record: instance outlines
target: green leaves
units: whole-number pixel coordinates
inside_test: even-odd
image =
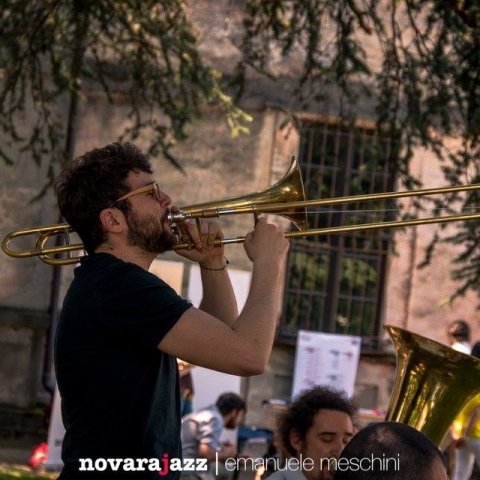
[[[122,0],[3,0],[0,15],[0,128],[8,138],[0,150],[0,156],[8,165],[17,161],[9,152],[27,153],[37,165],[46,164],[50,183],[60,166],[70,155],[79,102],[88,100],[90,92],[102,92],[108,102],[128,106],[129,127],[117,134],[122,139],[148,138],[147,151],[153,155],[161,154],[181,171],[182,166],[172,153],[172,148],[187,136],[187,126],[201,117],[207,104],[222,109],[233,136],[247,132],[251,119],[236,102],[260,74],[270,81],[281,80],[287,98],[279,99],[298,111],[314,110],[350,122],[359,117],[377,122],[377,130],[402,142],[395,152],[395,172],[408,188],[419,184],[410,171],[410,162],[415,148],[421,146],[434,152],[449,184],[463,184],[478,176],[480,148],[480,5],[475,0],[363,0],[248,0],[230,3],[232,36],[239,53],[237,65],[229,66],[234,73],[227,88],[219,70],[205,61],[199,50],[200,38],[184,2],[177,0]],[[460,229],[472,243],[460,261],[468,263],[480,254],[474,241],[480,232],[465,225]],[[459,210],[466,206],[466,197],[443,199],[444,207]],[[445,136],[461,137],[461,148],[451,152],[444,143]],[[474,288],[475,277],[468,272],[459,276],[462,287]],[[232,87],[236,88],[235,101],[229,95]],[[195,1],[187,4],[194,13]]]
[[[235,80],[241,93],[246,89],[249,72],[256,71],[271,79],[277,78],[278,51],[284,62],[299,67],[290,81],[298,83],[293,103],[297,110],[315,110],[321,113],[326,112],[344,119],[367,118],[376,120],[378,130],[400,141],[401,146],[395,153],[397,178],[409,188],[419,187],[419,181],[410,173],[410,162],[417,147],[433,151],[449,185],[470,184],[475,178],[479,179],[480,141],[480,6],[478,1],[434,0],[363,1],[353,0],[307,0],[300,2],[284,0],[248,0],[246,4],[243,23],[244,35],[239,45],[242,55]],[[469,221],[460,226],[457,240],[443,235],[442,227],[427,248],[423,266],[431,261],[437,242],[457,242],[464,251],[456,260],[459,266],[452,274],[459,282],[458,295],[472,288],[480,294],[478,278],[480,270],[480,225]],[[451,195],[430,204],[433,209],[439,206],[452,213],[479,207],[477,201],[474,206],[468,196]],[[462,146],[455,151],[443,142],[449,136],[462,138]]]
[[[0,82],[0,126],[17,146],[17,151],[28,151],[36,165],[47,163],[52,182],[60,164],[71,155],[67,132],[73,130],[78,113],[78,100],[87,100],[86,90],[103,92],[109,103],[129,105],[130,126],[125,130],[117,132],[120,139],[147,138],[151,141],[146,150],[152,155],[162,153],[177,169],[183,169],[171,152],[173,146],[186,137],[186,126],[201,116],[206,104],[215,104],[224,111],[233,136],[246,131],[249,116],[236,106],[220,86],[221,74],[205,63],[199,54],[197,35],[186,14],[184,2],[174,0],[116,1],[72,0],[67,1],[5,0],[0,17]],[[30,131],[24,131],[26,111],[32,126]],[[0,155],[7,162],[14,162],[0,150]],[[67,125],[63,113],[68,104]]]

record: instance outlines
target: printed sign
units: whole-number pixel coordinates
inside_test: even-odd
[[[298,330],[292,397],[293,398],[303,391],[317,385],[326,386],[345,391],[350,398],[353,394],[360,352],[361,337]]]

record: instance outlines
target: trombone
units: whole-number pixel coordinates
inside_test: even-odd
[[[188,219],[212,218],[236,214],[253,214],[256,221],[259,214],[276,213],[288,219],[298,230],[284,233],[287,238],[295,238],[396,228],[428,224],[435,224],[480,219],[480,213],[463,214],[439,217],[385,221],[362,224],[313,229],[308,229],[307,214],[307,207],[319,207],[402,198],[415,197],[480,190],[480,184],[418,190],[381,193],[321,199],[306,200],[300,168],[296,158],[292,157],[290,168],[281,180],[267,188],[247,195],[183,207],[179,212],[170,212],[168,216],[169,223],[173,226]],[[10,233],[3,239],[2,249],[8,255],[15,258],[26,258],[36,256],[49,265],[57,266],[78,263],[80,256],[72,256],[73,251],[83,250],[83,243],[70,243],[70,234],[74,230],[66,223],[19,230]],[[31,250],[14,250],[8,245],[17,237],[37,235],[35,248]],[[246,236],[235,236],[217,240],[216,245],[243,243]],[[65,245],[49,247],[44,246],[49,239],[62,234],[65,239]],[[174,246],[173,250],[190,249],[194,246],[187,242],[180,242]],[[51,256],[68,252],[68,258],[58,258]]]

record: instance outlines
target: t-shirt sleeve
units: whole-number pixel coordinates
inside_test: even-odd
[[[121,335],[127,335],[133,340],[139,341],[146,346],[156,347],[175,324],[185,311],[192,307],[191,303],[182,298],[166,283],[154,275],[130,264],[126,264],[109,277],[104,286],[102,298],[102,317],[106,328],[110,328]]]
[[[219,441],[223,428],[222,422],[217,417],[213,416],[207,421],[199,423],[197,438],[198,442],[202,444],[206,444],[214,450],[219,451],[221,450],[221,445]]]

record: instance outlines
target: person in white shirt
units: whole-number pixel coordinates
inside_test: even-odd
[[[242,423],[246,410],[246,404],[244,400],[234,393],[229,392],[221,395],[217,399],[216,404],[202,410],[188,414],[182,419],[181,435],[183,459],[205,459],[207,462],[196,462],[200,468],[190,471],[183,472],[183,477],[192,477],[205,480],[213,480],[213,475],[210,469],[204,470],[204,464],[218,461],[222,462],[237,455],[236,445],[222,444],[220,437],[224,429],[235,429]]]
[[[447,328],[447,332],[448,340],[450,347],[457,351],[470,355],[471,354],[470,335],[470,328],[468,324],[465,320],[459,319],[450,323]]]

